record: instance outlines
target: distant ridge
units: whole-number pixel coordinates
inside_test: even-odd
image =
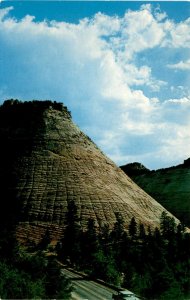
[[[121,166],[121,169],[128,175],[143,189],[150,195],[154,198],[167,209],[171,212],[176,216],[189,227],[190,225],[190,157],[181,164],[174,166],[166,168],[151,171],[145,168],[139,168],[135,167],[141,165],[140,163],[128,164],[124,166]]]
[[[58,240],[63,234],[68,203],[72,200],[76,202],[81,225],[85,229],[87,222],[90,217],[94,219],[98,228],[106,224],[111,228],[116,220],[115,214],[120,211],[127,227],[133,215],[139,223],[152,228],[159,225],[160,216],[164,208],[142,190],[118,167],[108,158],[101,151],[72,121],[71,114],[63,104],[49,101],[20,102],[12,99],[5,102],[0,108],[0,137],[1,141],[0,154],[0,196],[1,200],[0,221],[2,226],[12,221],[17,223],[17,235],[21,242],[32,241],[39,241],[48,228],[52,238]]]
[[[136,162],[135,162],[133,163],[132,163],[121,166],[120,167],[127,175],[131,177],[131,176],[136,175],[145,174],[150,172],[150,170],[145,167],[145,166],[140,163]]]

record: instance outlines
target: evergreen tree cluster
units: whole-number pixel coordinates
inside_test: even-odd
[[[112,231],[105,225],[101,230],[97,230],[93,219],[88,219],[87,231],[82,231],[77,212],[77,208],[74,202],[69,202],[68,209],[65,233],[64,237],[57,246],[57,252],[60,259],[74,268],[85,272],[94,278],[98,278],[112,284],[130,289],[137,294],[148,299],[189,299],[190,295],[190,234],[185,232],[185,227],[181,224],[176,225],[175,220],[163,212],[160,219],[160,229],[156,228],[153,232],[149,228],[145,230],[143,224],[137,224],[135,217],[132,218],[128,227],[128,231],[125,230],[124,221],[120,213],[116,213],[116,221]]]
[[[1,256],[0,265],[0,295],[1,299],[70,299],[72,289],[71,282],[61,274],[61,268],[58,264],[55,256],[46,256],[44,252],[38,248],[32,250],[32,253],[20,246],[18,244],[14,235],[13,231],[5,230],[0,232],[0,258]],[[43,247],[41,243],[40,248]]]

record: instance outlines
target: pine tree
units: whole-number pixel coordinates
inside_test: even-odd
[[[90,219],[89,217],[87,226],[87,230],[83,235],[83,246],[82,250],[83,260],[83,264],[90,269],[93,273],[94,267],[94,265],[96,260],[96,256],[99,250],[99,242],[98,237],[95,226],[95,222],[91,217]]]
[[[129,225],[128,232],[129,230],[129,235],[133,238],[135,238],[137,233],[137,224],[134,217],[132,217],[132,218]]]
[[[99,235],[99,240],[102,248],[105,254],[105,255],[109,254],[111,246],[110,231],[108,224],[104,224],[104,225],[101,229]]]
[[[113,229],[111,233],[111,238],[113,243],[119,244],[119,242],[121,242],[125,232],[124,223],[124,221],[122,215],[118,212],[115,213],[116,219],[116,221],[114,225]]]
[[[49,257],[48,266],[47,264],[46,271],[46,289],[47,297],[51,299],[70,299],[72,288],[70,281],[64,277],[61,273],[61,268],[54,257]]]
[[[69,259],[71,264],[78,264],[80,256],[81,250],[81,228],[79,224],[79,220],[77,212],[77,207],[74,201],[72,201],[68,203],[68,210],[66,216],[66,226],[63,239],[62,238],[61,244],[62,242],[63,251],[61,255],[64,260],[65,260]],[[60,249],[59,252],[61,252]]]
[[[47,229],[44,236],[43,237],[39,244],[38,248],[42,250],[46,250],[51,241],[50,233],[48,229]]]
[[[123,254],[124,242],[126,235],[124,224],[124,221],[122,216],[118,211],[116,214],[115,212],[116,220],[113,229],[110,234],[110,236],[112,247],[112,253],[115,260],[117,264],[119,270],[121,269],[122,259]]]
[[[160,226],[161,232],[164,238],[169,240],[170,238],[174,237],[174,236],[176,232],[176,226],[175,219],[172,217],[168,216],[166,212],[164,210],[161,215],[160,222]]]
[[[139,227],[139,237],[140,239],[144,239],[146,235],[145,229],[143,224],[140,224]]]

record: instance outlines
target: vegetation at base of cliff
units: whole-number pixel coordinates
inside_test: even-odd
[[[13,232],[4,230],[0,235],[0,255],[1,259],[0,264],[0,295],[2,299],[70,299],[72,288],[70,281],[61,274],[61,269],[54,256],[45,256],[43,252],[39,250],[34,253],[30,253],[18,245],[14,236]]]
[[[74,202],[70,202],[68,208],[65,236],[57,246],[57,251],[59,259],[76,269],[84,271],[94,278],[98,278],[110,283],[127,288],[147,299],[176,299],[189,299],[190,295],[190,234],[186,233],[183,224],[176,225],[174,219],[164,212],[161,216],[160,221],[160,231],[157,227],[153,233],[149,227],[146,233],[143,224],[138,224],[133,217],[128,227],[128,233],[124,228],[124,222],[120,213],[116,214],[116,222],[112,231],[106,226],[98,233],[93,220],[89,219],[86,232],[81,230],[76,207]]]

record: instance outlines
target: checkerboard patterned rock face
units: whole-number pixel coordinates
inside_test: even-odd
[[[3,142],[1,150],[0,164],[1,194],[7,204],[5,210],[1,214],[5,215],[11,211],[11,217],[15,212],[17,223],[17,234],[20,240],[39,240],[48,227],[54,240],[59,239],[63,233],[65,218],[68,202],[74,200],[77,206],[81,224],[84,229],[90,217],[95,219],[97,227],[107,224],[112,227],[115,221],[115,213],[120,211],[127,226],[131,218],[135,216],[136,220],[152,227],[158,226],[159,220],[163,207],[141,189],[119,168],[108,158],[97,147],[72,121],[70,114],[64,106],[60,111],[50,106],[39,111],[38,105],[31,110],[26,107],[23,113],[18,113],[19,106],[16,113],[12,112],[15,122],[9,121],[9,109],[6,113],[8,117],[0,122],[0,137]]]

